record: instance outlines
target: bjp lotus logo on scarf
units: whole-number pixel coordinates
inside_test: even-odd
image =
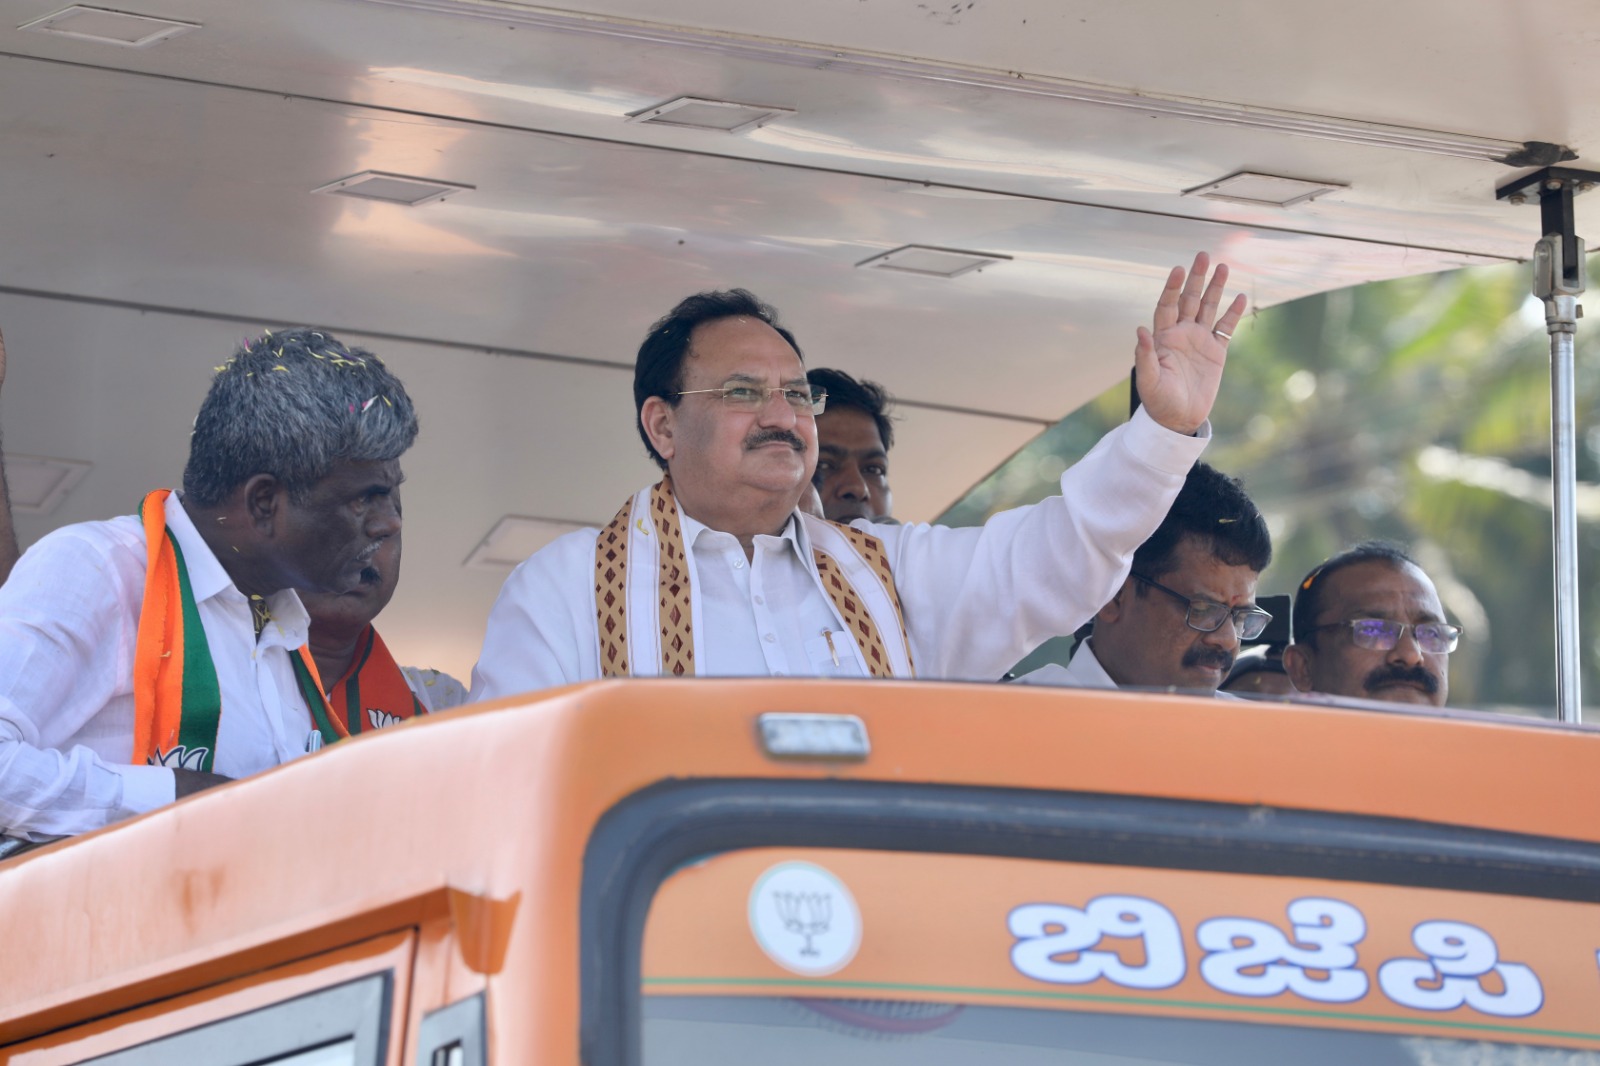
[[[159,749],[147,758],[147,765],[198,771],[203,770],[203,764],[210,754],[210,749],[205,747],[189,748],[183,745],[178,745],[163,753]]]
[[[397,724],[405,719],[375,708],[369,708],[366,712],[371,726],[375,729],[380,729]]]

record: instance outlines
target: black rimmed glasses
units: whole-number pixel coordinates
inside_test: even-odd
[[[1240,640],[1252,640],[1262,633],[1273,617],[1270,613],[1254,605],[1235,607],[1198,597],[1187,596],[1142,575],[1133,572],[1133,578],[1165,593],[1184,603],[1187,609],[1185,621],[1190,628],[1205,633],[1214,632],[1231,620],[1234,629]]]
[[[1364,618],[1313,626],[1313,631],[1346,627],[1350,629],[1352,643],[1363,649],[1383,651],[1393,650],[1407,628],[1411,629],[1418,645],[1425,653],[1448,654],[1455,650],[1465,629],[1456,625],[1437,622],[1407,623],[1383,619]]]
[[[818,386],[775,386],[771,387],[742,383],[730,383],[718,388],[680,391],[674,395],[679,397],[696,394],[719,394],[725,407],[735,410],[749,412],[762,410],[774,394],[780,394],[788,405],[798,412],[808,412],[815,416],[824,413],[828,391]]]

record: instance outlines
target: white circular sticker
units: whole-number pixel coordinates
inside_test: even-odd
[[[789,971],[808,976],[824,976],[838,971],[853,959],[861,942],[861,919],[855,900],[842,881],[826,869],[811,863],[795,861],[777,864],[764,872],[756,881],[749,898],[749,919],[752,932],[763,951],[775,962]]]

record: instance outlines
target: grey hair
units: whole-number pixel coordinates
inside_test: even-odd
[[[183,480],[184,494],[201,506],[219,506],[235,488],[257,474],[270,474],[282,481],[297,502],[340,461],[390,461],[408,450],[418,433],[418,419],[404,387],[372,353],[360,348],[348,348],[327,332],[297,328],[245,341],[217,372],[196,419]]]

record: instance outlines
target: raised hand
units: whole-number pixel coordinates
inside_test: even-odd
[[[1209,256],[1201,251],[1187,273],[1179,266],[1172,270],[1156,306],[1151,329],[1139,328],[1135,356],[1136,380],[1140,400],[1152,418],[1165,427],[1184,434],[1194,434],[1207,420],[1219,388],[1229,341],[1246,307],[1246,297],[1239,293],[1221,318],[1216,318],[1229,271],[1225,264],[1219,264],[1207,283]]]

